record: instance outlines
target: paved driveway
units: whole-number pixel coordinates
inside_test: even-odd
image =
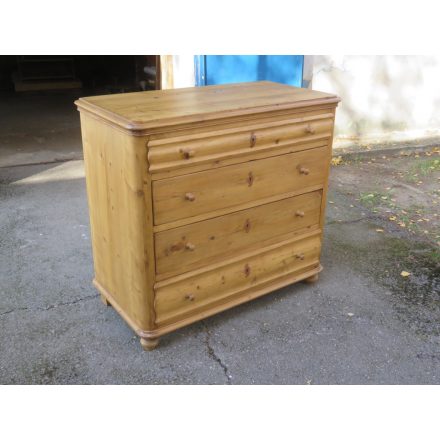
[[[152,352],[143,352],[137,339],[113,309],[104,307],[91,283],[93,274],[85,186],[82,161],[72,161],[60,164],[3,168],[0,174],[0,384],[343,384],[440,383],[440,317],[438,265],[421,254],[414,259],[413,249],[424,250],[427,245],[419,239],[384,226],[384,221],[363,204],[338,181],[332,178],[322,262],[324,269],[316,285],[297,284],[193,325],[162,338],[160,348]],[[402,269],[411,272],[409,277],[400,276]]]

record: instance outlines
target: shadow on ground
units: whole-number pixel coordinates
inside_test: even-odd
[[[113,309],[104,307],[91,283],[93,272],[83,165],[81,161],[73,161],[58,165],[40,165],[0,169],[0,352],[0,383],[7,384],[424,384],[440,382],[440,317],[438,264],[430,257],[430,244],[405,231],[385,227],[389,222],[363,203],[353,191],[349,195],[346,185],[339,186],[340,169],[332,174],[323,257],[324,271],[316,285],[292,285],[257,300],[180,330],[162,339],[160,347],[154,352],[143,352],[137,339]],[[404,278],[399,275],[404,269],[412,275]]]

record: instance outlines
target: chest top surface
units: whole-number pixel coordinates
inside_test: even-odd
[[[133,130],[143,130],[156,127],[198,122],[225,117],[239,116],[278,110],[286,110],[305,106],[335,104],[340,101],[336,95],[266,81],[256,82],[199,87],[105,95],[81,98],[75,102],[79,110],[84,110],[99,117],[110,121],[126,129]]]

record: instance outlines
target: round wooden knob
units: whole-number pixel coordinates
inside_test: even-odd
[[[308,134],[315,134],[316,132],[316,131],[310,124],[306,126],[305,131]]]
[[[305,257],[303,253],[298,253],[300,254],[296,254],[295,256],[297,259],[304,260],[304,256]]]
[[[300,165],[298,168],[299,172],[304,175],[308,175],[310,171],[309,169],[305,167]]]
[[[195,199],[195,195],[192,193],[186,193],[185,195],[185,199],[189,201],[194,201]]]
[[[300,217],[304,217],[305,214],[304,211],[296,211],[295,216]]]
[[[187,148],[182,148],[184,149],[180,149],[180,151],[182,154],[184,159],[189,159],[195,156],[195,151]]]
[[[185,248],[190,251],[193,251],[195,249],[195,245],[189,242],[185,245]]]
[[[250,146],[251,148],[255,146],[256,144],[257,138],[255,134],[256,133],[251,133],[250,140]]]
[[[192,294],[186,294],[185,297],[186,300],[190,301],[194,301],[195,298],[194,297]]]

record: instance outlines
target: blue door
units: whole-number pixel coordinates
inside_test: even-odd
[[[301,87],[302,83],[303,65],[304,56],[300,55],[201,55],[195,57],[196,85],[200,86],[205,85],[222,84],[244,82],[267,80],[286,84]]]

